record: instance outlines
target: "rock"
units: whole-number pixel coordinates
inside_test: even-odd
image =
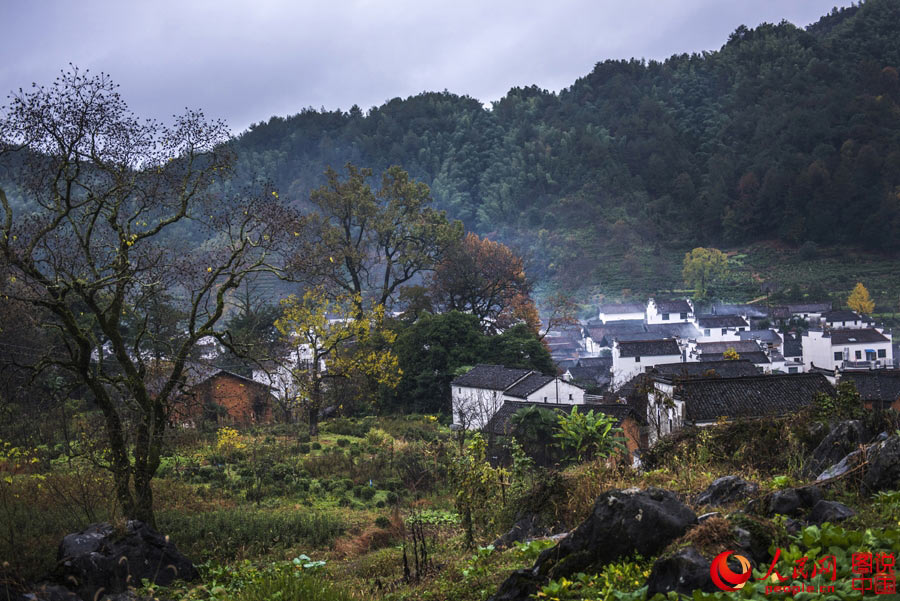
[[[546,534],[546,530],[539,526],[539,518],[535,515],[529,515],[518,520],[508,532],[501,536],[492,543],[495,548],[500,549],[506,548],[517,542],[522,542],[542,536]]]
[[[783,524],[786,532],[791,535],[798,535],[803,530],[804,526],[803,522],[793,518],[789,518],[785,520]]]
[[[59,581],[70,584],[83,599],[100,599],[105,593],[110,595],[126,591],[129,586],[139,586],[143,579],[165,586],[176,580],[193,580],[199,576],[195,567],[167,538],[140,521],[132,520],[127,523],[124,533],[117,533],[109,523],[94,524],[81,532],[68,535],[63,539],[58,551],[58,569]]]
[[[854,510],[841,503],[833,501],[821,500],[815,504],[807,517],[807,521],[814,524],[820,525],[826,522],[836,523],[847,519],[857,514]]]
[[[812,507],[823,498],[823,494],[821,490],[818,486],[813,485],[811,486],[806,486],[795,489],[797,492],[800,498],[802,506],[808,508]]]
[[[689,546],[679,550],[672,556],[659,559],[654,563],[648,581],[647,599],[658,593],[666,594],[673,591],[682,594],[690,595],[694,590],[701,590],[705,592],[714,592],[719,590],[712,581],[710,574],[711,562],[706,559],[693,547]]]
[[[863,490],[869,494],[885,490],[895,490],[900,489],[900,436],[894,435],[881,442],[873,445],[868,450],[868,467],[863,480]]]
[[[758,485],[747,481],[737,476],[730,475],[719,478],[710,484],[708,488],[696,496],[695,501],[695,505],[705,505],[720,506],[753,496],[758,492]]]
[[[768,507],[768,514],[771,515],[779,514],[784,515],[794,515],[798,513],[802,507],[802,501],[799,494],[796,489],[787,489],[785,490],[777,491],[772,494],[769,500]]]
[[[857,450],[848,454],[839,462],[824,470],[816,479],[818,481],[823,481],[843,475],[857,466],[862,459],[862,455],[861,451]]]
[[[804,474],[809,477],[819,474],[828,467],[837,463],[847,455],[869,441],[869,436],[862,422],[858,420],[848,420],[836,424],[822,441],[813,451],[803,468]]]
[[[696,524],[696,515],[671,492],[655,488],[645,490],[635,489],[609,491],[598,498],[590,516],[556,546],[541,553],[532,569],[515,571],[500,587],[492,599],[499,601],[527,600],[544,582],[602,566],[617,559],[639,553],[646,557],[654,556],[661,551],[673,540],[683,535],[691,525]]]

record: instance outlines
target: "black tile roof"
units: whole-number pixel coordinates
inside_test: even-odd
[[[900,398],[900,370],[873,370],[869,371],[849,371],[841,373],[841,381],[853,381],[863,401],[880,401],[886,405],[889,405]]]
[[[579,367],[578,366],[568,368],[568,373],[572,376],[572,380],[576,383],[581,382],[586,383],[590,383],[594,385],[601,385],[608,384],[611,379],[609,367],[605,366],[591,367]]]
[[[741,360],[731,360],[673,363],[656,365],[647,369],[648,373],[668,378],[714,377],[725,378],[759,375],[761,370],[751,362],[742,358]]]
[[[724,342],[706,342],[697,344],[696,348],[701,354],[716,353],[722,354],[729,349],[733,349],[739,353],[752,352],[756,352],[761,350],[759,344],[753,340],[735,340]]]
[[[852,329],[848,328],[846,329],[835,329],[830,331],[832,345],[863,343],[889,342],[889,339],[875,329],[868,328]]]
[[[680,381],[674,391],[675,398],[685,402],[686,420],[691,423],[713,422],[720,418],[759,417],[792,413],[810,404],[818,393],[833,395],[835,391],[824,375],[816,373],[765,375],[736,378],[723,378],[689,379]]]
[[[554,377],[533,372],[505,391],[506,395],[525,399],[532,393],[549,383],[554,381]]]
[[[692,310],[688,302],[683,299],[653,299],[659,313],[690,313]]]
[[[673,323],[669,324],[649,324],[645,327],[647,332],[660,338],[674,338],[695,339],[700,335],[700,331],[691,323]]]
[[[643,304],[635,303],[620,303],[616,304],[608,304],[600,305],[598,313],[609,314],[643,313],[647,307]]]
[[[712,307],[713,314],[722,315],[738,315],[759,318],[768,317],[769,311],[765,306],[749,305],[719,304]]]
[[[503,391],[531,373],[531,370],[521,369],[513,369],[498,365],[479,364],[463,375],[458,377],[450,383],[454,386],[462,386],[485,389]]]
[[[763,330],[754,330],[738,332],[738,337],[742,340],[759,340],[776,346],[782,343],[782,337],[775,330],[769,329]]]
[[[622,357],[659,356],[672,355],[680,355],[681,351],[677,343],[674,339],[662,339],[660,340],[628,341],[617,342],[621,358]]]
[[[612,364],[612,358],[610,354],[609,356],[589,357],[582,358],[578,360],[578,367],[583,367],[587,368],[594,367],[600,367],[611,368]]]
[[[739,359],[748,361],[754,364],[763,364],[770,363],[770,359],[764,351],[756,350],[758,351],[746,352],[739,352]],[[725,361],[724,353],[704,353],[697,357],[701,363],[705,363]]]
[[[855,321],[859,321],[863,319],[863,317],[854,311],[848,310],[837,310],[824,313],[823,317],[826,322],[836,322]]]
[[[739,327],[749,328],[749,324],[740,315],[702,315],[697,317],[697,321],[700,328],[716,328]]]

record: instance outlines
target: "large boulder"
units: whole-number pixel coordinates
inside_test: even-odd
[[[710,571],[711,562],[702,555],[694,547],[690,546],[681,549],[669,557],[659,559],[654,563],[648,580],[647,598],[651,597],[658,593],[666,594],[672,592],[689,595],[696,590],[701,590],[705,592],[714,592],[718,590],[711,578]]]
[[[822,473],[825,469],[839,462],[843,458],[870,440],[870,436],[860,420],[848,420],[836,424],[822,441],[813,451],[803,467],[804,475],[810,478]]]
[[[789,516],[794,516],[799,514],[804,509],[808,509],[812,507],[822,499],[823,495],[821,489],[817,486],[806,486],[802,487],[777,491],[771,494],[768,499],[767,511],[770,516],[778,514]]]
[[[598,498],[590,516],[556,546],[541,553],[533,568],[515,572],[501,585],[494,597],[494,601],[528,600],[546,580],[569,577],[578,572],[597,569],[603,565],[637,553],[647,557],[655,556],[671,542],[685,533],[697,520],[696,515],[671,492],[655,488],[643,490],[635,489],[609,491]]]
[[[752,483],[734,475],[730,475],[719,478],[712,482],[708,488],[696,496],[695,501],[695,505],[701,505],[721,506],[727,504],[753,496],[757,493],[759,488],[757,484]]]
[[[857,514],[854,510],[841,503],[834,501],[820,500],[815,504],[807,517],[807,522],[814,524],[820,525],[826,522],[835,523],[845,520]]]
[[[124,532],[118,532],[108,523],[93,524],[84,530],[64,537],[58,551],[58,568],[60,580],[70,586],[84,599],[98,599],[104,595],[123,592],[130,586],[139,586],[143,579],[165,586],[176,580],[193,580],[200,576],[190,560],[180,553],[169,539],[141,521],[133,520],[127,523]]]
[[[894,435],[879,443],[872,445],[868,450],[868,466],[863,481],[863,489],[870,494],[880,491],[900,489],[900,436]]]

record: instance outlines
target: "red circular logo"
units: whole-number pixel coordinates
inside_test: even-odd
[[[710,569],[710,575],[715,585],[723,591],[733,592],[742,588],[752,575],[750,563],[747,558],[732,551],[727,551],[718,555],[712,562]],[[728,567],[727,558],[732,555],[741,563],[741,573],[736,573]]]

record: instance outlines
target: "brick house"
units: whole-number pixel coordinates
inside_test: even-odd
[[[221,370],[201,381],[189,389],[186,400],[182,405],[182,417],[185,422],[195,423],[201,419],[210,419],[222,424],[236,424],[245,425],[271,422],[273,417],[273,397],[269,387],[264,384],[228,371]]]

